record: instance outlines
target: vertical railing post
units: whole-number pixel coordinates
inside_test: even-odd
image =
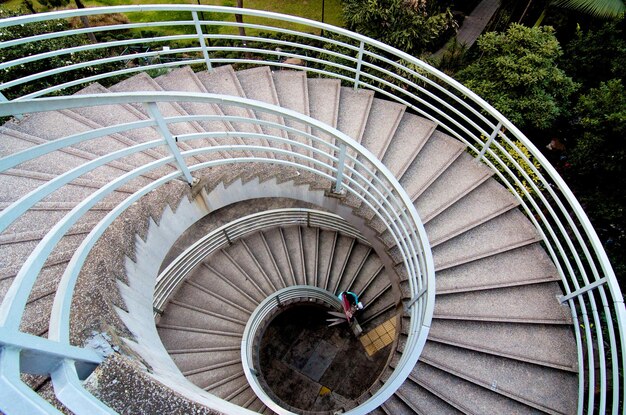
[[[4,95],[1,91],[0,93],[0,102],[9,102],[9,101]],[[23,114],[13,114],[14,117],[19,120],[23,119]]]
[[[482,149],[477,159],[481,161],[485,155],[487,150],[489,149],[492,143],[500,131],[502,127],[502,122],[499,122],[489,138],[484,144]]]
[[[155,102],[148,102],[146,107],[150,115],[157,125],[158,129],[168,145],[180,169],[191,187],[197,181],[192,177],[191,173],[182,156],[174,138],[168,128],[162,115]]]
[[[343,184],[342,184],[344,173],[345,161],[347,149],[345,143],[339,143],[339,153],[337,165],[336,182],[334,188],[334,193],[339,194],[343,191],[342,190]]]
[[[364,52],[364,45],[365,47],[364,41],[361,41],[358,54],[356,71],[354,87],[354,90],[357,90],[359,85],[360,74],[362,63],[363,56]]]
[[[196,30],[201,48],[207,67],[207,69],[210,73],[212,70],[212,66],[205,40],[203,31],[196,11],[192,11],[192,14]]]

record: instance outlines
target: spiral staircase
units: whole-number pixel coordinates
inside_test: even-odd
[[[18,296],[12,282],[24,279],[36,253],[67,215],[114,181],[130,177],[91,206],[85,206],[83,216],[65,232],[40,266],[19,321],[4,320],[4,326],[60,343],[64,335],[53,334],[57,298],[76,256],[96,230],[102,235],[84,255],[84,267],[76,272],[67,332],[69,343],[103,351],[105,359],[82,384],[102,405],[99,410],[132,413],[251,413],[291,413],[258,391],[244,350],[251,320],[282,292],[305,287],[334,295],[345,290],[358,292],[366,306],[358,320],[366,332],[393,318],[398,326],[386,365],[375,383],[341,410],[357,413],[369,403],[374,414],[523,413],[572,414],[612,408],[621,411],[618,379],[610,400],[580,397],[613,377],[621,349],[613,343],[611,369],[594,356],[595,345],[581,351],[581,336],[602,336],[572,299],[597,288],[588,301],[606,301],[601,282],[579,293],[562,282],[563,270],[535,217],[524,208],[529,201],[503,185],[502,174],[438,121],[375,90],[342,86],[342,80],[316,76],[304,67],[260,65],[238,71],[228,64],[194,72],[190,66],[168,67],[167,73],[152,78],[144,71],[107,87],[93,81],[74,95],[85,103],[17,116],[0,127],[3,160],[14,163],[0,173],[0,196],[7,226],[0,236],[0,296],[11,299]],[[427,316],[426,285],[415,286],[404,247],[411,242],[392,231],[405,225],[398,217],[385,222],[382,207],[341,188],[342,179],[389,200],[377,178],[385,174],[382,169],[366,180],[370,156],[380,161],[396,179],[421,220],[431,254],[435,278],[433,313],[423,321],[429,335],[422,346],[415,346],[414,304]],[[22,381],[62,411],[89,412],[89,402],[66,408],[74,383],[54,368],[28,371],[28,354],[22,351]],[[117,151],[125,155],[75,177],[9,222],[10,210],[44,184]],[[11,354],[20,340],[4,331],[0,359],[3,377],[9,379]],[[10,396],[30,396],[17,387],[0,394],[0,410],[12,413],[19,405],[9,404]],[[403,367],[407,375],[384,401],[375,400]],[[95,131],[107,131],[97,140],[75,140],[55,149],[54,142]],[[114,99],[143,95],[167,97],[153,104]],[[335,145],[341,155],[332,160],[315,136]],[[335,130],[362,146],[342,149]],[[405,369],[407,355],[422,347],[418,362]],[[49,151],[22,162],[19,157],[39,147]],[[620,294],[613,292],[617,318],[624,312]],[[298,301],[312,301],[314,291],[293,294]],[[334,165],[346,164],[345,176],[335,176]],[[149,146],[170,133],[169,145]],[[307,124],[293,115],[298,113],[312,120]],[[137,129],[114,129],[135,122]],[[115,100],[94,106],[108,96]],[[173,147],[184,155],[182,165]],[[151,163],[157,167],[138,171]],[[44,405],[41,413],[54,411]]]

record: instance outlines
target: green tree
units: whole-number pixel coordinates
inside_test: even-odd
[[[343,0],[344,10],[344,18],[347,28],[412,54],[418,55],[427,50],[434,49],[443,38],[452,31],[456,29],[456,24],[449,9],[443,12],[433,12],[428,10],[425,2],[410,0]]]
[[[529,28],[513,23],[505,33],[491,32],[484,34],[478,39],[479,59],[457,74],[457,78],[467,86],[490,103],[520,128],[534,128],[540,130],[545,130],[551,127],[558,117],[567,113],[567,103],[570,96],[579,86],[556,65],[562,51],[551,27]]]
[[[592,27],[586,30],[578,28],[575,32],[573,38],[565,44],[562,62],[563,68],[575,81],[580,82],[587,88],[597,88],[602,81],[606,82],[611,79],[626,79],[626,18],[606,22],[596,28]]]
[[[568,151],[569,168],[564,172],[575,193],[592,220],[605,245],[618,274],[626,273],[626,259],[623,254],[626,243],[626,89],[621,79],[615,79],[607,82],[581,96],[574,111],[577,121],[573,134],[576,139],[574,144]]]

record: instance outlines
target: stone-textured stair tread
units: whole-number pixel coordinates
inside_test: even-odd
[[[531,223],[519,210],[515,209],[507,212],[487,222],[437,246],[432,249],[436,269],[439,270],[458,265],[522,246],[538,241],[539,237],[537,231]]]
[[[435,394],[464,413],[473,414],[484,414],[488,413],[499,414],[538,414],[540,411],[486,389],[456,376],[451,376],[446,372],[424,363],[418,362],[411,375],[411,379],[421,386]]]
[[[255,234],[248,236],[245,241],[251,251],[266,275],[269,277],[273,285],[276,289],[280,289],[284,287],[284,282],[274,261],[269,250],[270,249],[260,233],[255,233]]]
[[[242,306],[248,310],[254,310],[258,302],[257,296],[252,295],[243,289],[248,287],[241,287],[235,284],[242,292],[238,292],[232,287],[233,281],[229,284],[223,280],[204,264],[202,264],[194,271],[193,280],[194,282],[209,290],[213,290],[229,300]]]
[[[208,367],[211,367],[219,365],[224,362],[240,361],[241,355],[240,349],[234,349],[230,350],[223,350],[218,352],[214,351],[208,351],[196,353],[187,353],[173,354],[171,355],[177,366],[183,373],[195,371],[199,371]]]
[[[271,72],[269,67],[264,66],[238,71],[235,73],[241,87],[245,93],[245,97],[251,99],[278,106],[280,105],[274,84]],[[285,121],[282,117],[264,112],[258,111],[254,113],[258,119],[284,125]],[[287,133],[283,130],[266,126],[261,126],[262,131],[266,134],[287,138]],[[282,144],[274,143],[273,146],[285,149],[291,148],[286,144]]]
[[[10,122],[4,126],[21,133],[22,145],[29,136],[41,143],[70,135],[87,132],[102,127],[80,116],[66,111],[51,111],[31,114],[19,123]],[[57,175],[79,165],[86,163],[100,155],[128,147],[111,136],[105,136],[100,138],[79,143],[74,145],[79,151],[73,154],[86,156],[90,159],[83,159],[76,157],[68,158],[68,154],[58,151],[49,154],[42,159],[38,158],[26,163],[16,166],[21,170],[27,170],[31,167],[40,172]],[[82,176],[82,179],[109,182],[113,178],[121,175],[133,169],[132,165],[117,160],[114,164],[102,166]],[[137,185],[144,185],[148,183],[147,179],[139,177]],[[132,156],[127,158],[129,162],[135,162]],[[15,140],[11,140],[15,146],[19,144]],[[65,161],[72,164],[61,164]],[[46,128],[41,128],[41,125],[46,125]]]
[[[161,316],[160,323],[176,325],[191,324],[197,319],[198,323],[193,325],[200,327],[203,320],[207,321],[212,320],[217,321],[222,319],[208,315],[202,312],[204,310],[219,315],[223,315],[233,320],[246,322],[249,317],[248,313],[227,303],[220,301],[203,291],[206,287],[191,280],[191,284],[184,283],[171,301],[178,302],[199,309],[199,311],[195,311],[175,304],[171,307],[168,305],[166,312]],[[227,322],[224,324],[232,325],[238,330],[239,326],[236,322]],[[228,329],[224,326],[224,330]]]
[[[270,278],[260,266],[260,265],[254,256],[246,248],[247,245],[245,241],[239,243],[225,249],[234,260],[244,271],[249,277],[254,279],[257,284],[262,288],[264,292],[270,293],[274,292],[276,287],[274,287]]]
[[[415,199],[461,154],[464,148],[462,143],[438,131],[433,131],[432,136],[421,148],[420,152],[412,161],[399,181],[412,199]]]
[[[197,74],[198,78],[204,86],[207,92],[211,93],[241,97],[245,97],[245,93],[231,65],[216,67],[210,72],[204,71]],[[253,111],[242,107],[238,107],[230,105],[221,105],[220,107],[224,114],[232,116],[251,118],[256,118]],[[261,133],[262,129],[257,125],[246,123],[232,123],[236,131]],[[248,141],[255,142],[253,139]]]
[[[576,409],[578,386],[577,375],[572,373],[508,359],[440,344],[427,342],[420,359],[423,362],[454,375],[530,406],[552,413],[575,413]]]
[[[336,293],[350,289],[352,281],[354,280],[367,260],[367,259],[371,252],[371,247],[358,243],[357,243],[353,249],[341,279],[333,288],[333,292]]]
[[[290,260],[295,278],[296,284],[305,284],[306,282],[305,278],[306,274],[304,253],[302,247],[302,236],[300,232],[300,228],[296,226],[289,226],[291,227],[282,228],[287,250]]]
[[[189,67],[184,67],[176,69],[169,73],[156,78],[155,80],[165,91],[200,93],[208,92],[203,84]],[[208,104],[196,102],[181,102],[180,105],[187,113],[195,115],[204,115],[223,116],[224,114],[216,104]],[[213,132],[220,131],[232,131],[233,128],[230,123],[218,121],[198,121],[205,131]],[[215,145],[217,141],[221,143],[225,143],[229,141],[221,137],[219,140],[214,140],[210,141],[204,140],[199,140],[198,144],[211,145]],[[195,144],[194,141],[188,141],[191,145]]]
[[[345,87],[341,87],[340,97],[339,112],[337,124],[337,129],[360,143],[366,126],[373,100],[374,95],[373,91],[367,90],[359,90],[355,91],[351,88]]]
[[[334,287],[338,285],[341,278],[344,274],[344,272],[355,245],[356,245],[356,241],[352,238],[341,235],[339,235],[336,246],[330,273],[328,280],[325,286],[325,290],[332,291]]]
[[[414,204],[423,222],[426,222],[478,186],[493,174],[487,167],[482,164],[477,162],[472,156],[466,153],[461,153],[445,171],[441,173],[433,183],[420,194]]]
[[[317,286],[323,288],[327,282],[334,255],[336,254],[336,245],[338,240],[338,236],[337,232],[327,231],[320,232],[318,264]]]
[[[494,180],[488,180],[473,191],[427,223],[425,227],[431,246],[435,246],[443,242],[491,219],[518,205],[517,199],[509,192]]]
[[[416,384],[410,381],[406,381],[401,386],[396,394],[385,403],[386,408],[391,409],[390,415],[410,413],[415,413],[420,415],[439,414],[451,414],[449,415],[462,414],[458,410],[427,390]]]
[[[314,285],[316,280],[318,264],[319,247],[318,243],[320,230],[319,228],[303,227],[301,230],[303,242],[303,246],[305,262],[305,272],[307,285]]]
[[[118,104],[114,105],[110,105],[91,107],[82,107],[71,109],[71,111],[104,126],[109,126],[124,123],[128,123],[147,119],[147,116],[132,105],[128,104]],[[123,132],[119,134],[126,137],[133,142],[138,143],[162,139],[161,135],[153,128],[143,128]],[[75,94],[77,95],[90,94],[104,94],[113,92],[97,83],[90,85]],[[146,150],[146,154],[155,157],[154,151],[161,154],[168,154],[168,151],[164,147],[151,150]]]
[[[99,157],[98,153],[93,152],[74,147],[67,147],[36,158],[36,159],[22,163],[17,166],[19,169],[60,174],[65,172],[76,166],[84,164]],[[5,156],[32,148],[36,146],[48,143],[49,137],[42,138],[18,131],[0,127],[0,156]],[[117,175],[132,170],[134,166],[151,162],[155,159],[144,154],[139,153],[110,163],[106,166],[100,167],[94,172],[81,176],[85,178],[102,176],[106,178],[107,171]],[[112,144],[112,149],[123,149],[126,145],[118,142]],[[136,144],[130,140],[126,140],[127,146]],[[151,173],[144,175],[150,177]]]
[[[305,115],[310,115],[309,109],[308,86],[305,72],[299,71],[284,70],[282,71],[277,71],[272,74],[278,98],[281,106]],[[290,127],[309,133],[311,128],[300,123],[286,119],[285,124]],[[290,133],[288,136],[293,140],[311,146],[311,140],[300,135]],[[312,157],[312,152],[292,145],[293,150],[308,157]]]
[[[533,283],[559,280],[558,273],[554,265],[538,243],[530,245],[489,257],[437,272],[437,293],[441,294],[477,290],[526,284]]]
[[[324,123],[332,128],[336,128],[338,120],[341,85],[339,79],[318,78],[320,79],[308,79],[309,110],[311,117]],[[327,142],[334,144],[334,139],[330,136],[314,130],[313,134],[323,139]],[[313,142],[314,147],[326,153],[329,153],[330,148],[319,143]],[[325,163],[330,163],[329,159],[318,154],[314,154],[314,158]]]
[[[395,132],[404,116],[406,107],[400,104],[394,103],[380,99],[374,99],[372,103],[370,113],[362,139],[361,144],[380,160],[390,144]]]
[[[284,241],[284,234],[278,229],[271,229],[263,232],[275,262],[277,265],[281,275],[287,286],[293,285],[295,280],[295,276],[293,272],[293,268],[288,255]]]
[[[417,155],[435,130],[435,124],[431,121],[409,113],[405,113],[399,124],[394,137],[383,156],[382,161],[398,179],[402,176],[412,163]]]
[[[153,79],[145,73],[141,73],[109,87],[110,92],[156,92],[163,91],[163,88]],[[169,124],[169,129],[173,135],[195,134],[202,131],[202,127],[198,123],[191,122],[189,123],[181,123]],[[164,102],[157,104],[160,113],[165,117],[172,117],[188,115],[186,111],[178,103],[170,102]],[[187,143],[179,142],[178,145],[182,150],[191,150],[193,147]],[[143,106],[137,105],[132,105],[138,110],[147,116],[147,111]],[[204,161],[208,160],[206,157],[196,156],[195,159],[199,161]]]
[[[559,303],[557,296],[562,293],[556,281],[547,283],[536,284],[454,294],[438,295],[435,305],[434,316],[438,318],[447,318],[451,319],[514,322],[528,322],[554,324],[569,324],[571,320],[571,315],[568,307]]]
[[[575,341],[570,327],[559,325],[524,324],[434,319],[429,332],[429,341],[435,341],[482,352],[566,370],[577,370],[578,365]]]

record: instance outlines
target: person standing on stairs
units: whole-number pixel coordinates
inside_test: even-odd
[[[344,291],[339,294],[338,297],[342,304],[345,312],[348,317],[350,322],[353,322],[354,314],[358,311],[363,309],[363,304],[359,300],[358,295],[352,292],[348,291]]]

